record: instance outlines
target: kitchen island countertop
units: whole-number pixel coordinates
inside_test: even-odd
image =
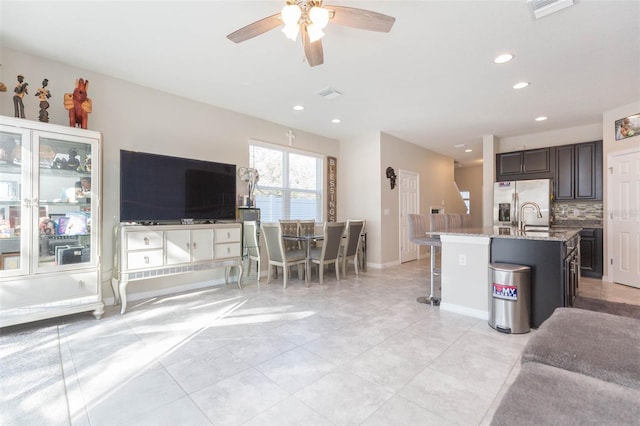
[[[528,228],[523,232],[516,227],[500,226],[489,226],[491,227],[469,228],[465,228],[458,230],[439,231],[427,232],[428,235],[444,235],[474,237],[503,238],[554,241],[568,241],[581,231],[582,228],[576,227],[567,227],[539,228],[532,227]]]

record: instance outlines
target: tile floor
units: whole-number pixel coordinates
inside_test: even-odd
[[[490,329],[484,321],[451,313],[414,301],[426,293],[427,259],[382,270],[371,270],[357,277],[352,273],[338,283],[330,272],[321,286],[315,281],[310,288],[294,278],[285,290],[278,281],[257,285],[252,276],[240,290],[232,285],[134,302],[123,317],[115,307],[108,307],[105,317],[97,322],[89,313],[0,330],[0,411],[3,425],[397,425],[488,424],[500,398],[517,373],[520,353],[531,334],[505,335]],[[592,297],[597,296],[597,280],[584,286]],[[599,296],[611,296],[616,290],[602,285]],[[640,305],[640,290],[632,293]]]

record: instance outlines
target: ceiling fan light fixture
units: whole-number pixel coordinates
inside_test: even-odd
[[[308,13],[310,21],[321,30],[325,28],[329,21],[330,16],[328,10],[317,6],[313,6]]]
[[[316,26],[316,25],[312,23],[306,26],[306,29],[309,36],[309,41],[312,43],[321,39],[325,34],[322,30],[322,29]]]
[[[302,15],[302,10],[298,5],[294,4],[290,4],[285,6],[284,6],[281,12],[281,17],[286,26],[293,25],[297,25]]]
[[[292,25],[288,24],[283,27],[282,31],[288,39],[293,40],[291,41],[296,41],[300,28],[300,25],[296,23]]]

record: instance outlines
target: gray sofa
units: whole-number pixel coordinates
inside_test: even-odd
[[[571,308],[558,308],[534,333],[524,349],[521,360],[521,369],[514,382],[504,395],[490,423],[495,426],[508,425],[640,425],[640,320],[603,313]]]

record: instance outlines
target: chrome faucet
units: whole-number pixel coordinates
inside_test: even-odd
[[[542,213],[538,204],[534,202],[528,201],[523,203],[522,203],[520,207],[520,211],[518,217],[518,229],[524,232],[526,225],[524,218],[524,212],[525,208],[529,207],[534,209],[537,213],[537,218],[543,218]]]

